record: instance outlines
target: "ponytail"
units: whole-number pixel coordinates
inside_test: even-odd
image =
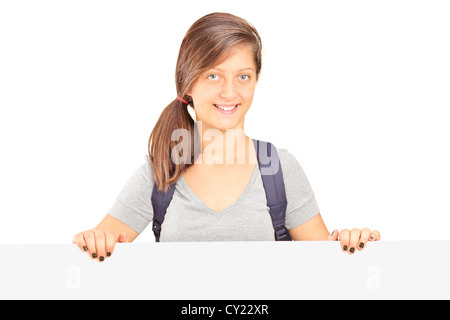
[[[151,133],[149,138],[148,149],[150,160],[152,164],[155,183],[159,191],[167,192],[169,186],[176,182],[186,169],[192,165],[194,161],[194,139],[195,129],[194,122],[187,109],[186,104],[176,98],[163,110]],[[183,155],[186,161],[173,161],[172,153],[179,151],[180,141],[173,141],[173,133],[180,129],[189,134],[183,136],[182,146],[183,145],[182,153],[188,151],[189,158],[187,160],[185,155]],[[189,141],[184,141],[187,135]]]

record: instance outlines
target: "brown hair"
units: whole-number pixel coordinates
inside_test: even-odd
[[[204,16],[195,22],[188,30],[181,44],[178,56],[175,75],[177,96],[185,100],[195,108],[192,98],[188,95],[199,76],[212,67],[225,60],[233,47],[242,44],[249,44],[253,49],[257,79],[260,73],[262,60],[261,55],[262,45],[260,36],[254,27],[244,19],[228,13],[220,13],[216,12]],[[194,150],[194,135],[199,133],[194,132],[194,122],[187,110],[186,104],[176,98],[163,110],[150,135],[148,146],[149,155],[153,168],[153,174],[158,190],[166,192],[171,184],[175,183],[178,179],[194,162],[197,150]],[[172,132],[178,129],[187,130],[192,138],[184,143],[190,144],[191,150],[188,161],[177,164],[171,159],[172,151],[179,141],[172,141]]]

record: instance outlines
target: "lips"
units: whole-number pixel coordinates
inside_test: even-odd
[[[240,104],[214,104],[214,106],[220,109],[227,111],[231,110],[235,107],[239,105]]]
[[[217,105],[219,104],[214,104],[216,110],[222,115],[231,115],[235,113],[238,108],[239,108],[240,104],[223,104]]]
[[[213,104],[216,106],[231,107],[238,105],[236,104]]]

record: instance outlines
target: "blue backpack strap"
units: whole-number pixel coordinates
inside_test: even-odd
[[[155,182],[151,198],[153,208],[153,212],[154,216],[152,229],[155,236],[156,242],[159,242],[160,235],[161,231],[161,227],[168,207],[172,199],[174,192],[176,184],[177,183],[173,183],[165,194],[163,191],[158,191]]]
[[[285,225],[285,217],[287,205],[287,201],[283,176],[278,153],[275,147],[271,143],[254,139],[253,139],[256,149],[257,157],[267,201],[267,205],[269,208],[275,235],[275,241],[291,241],[292,239]]]

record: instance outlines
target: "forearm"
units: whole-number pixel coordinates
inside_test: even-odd
[[[320,213],[305,223],[289,230],[289,232],[293,240],[298,241],[326,241],[330,235],[326,227],[320,214]]]
[[[121,233],[126,233],[127,235],[128,242],[132,242],[136,239],[139,234],[135,231],[117,219],[108,214],[104,217],[104,218],[98,225],[95,229],[96,230],[107,230],[115,234],[116,242]]]

